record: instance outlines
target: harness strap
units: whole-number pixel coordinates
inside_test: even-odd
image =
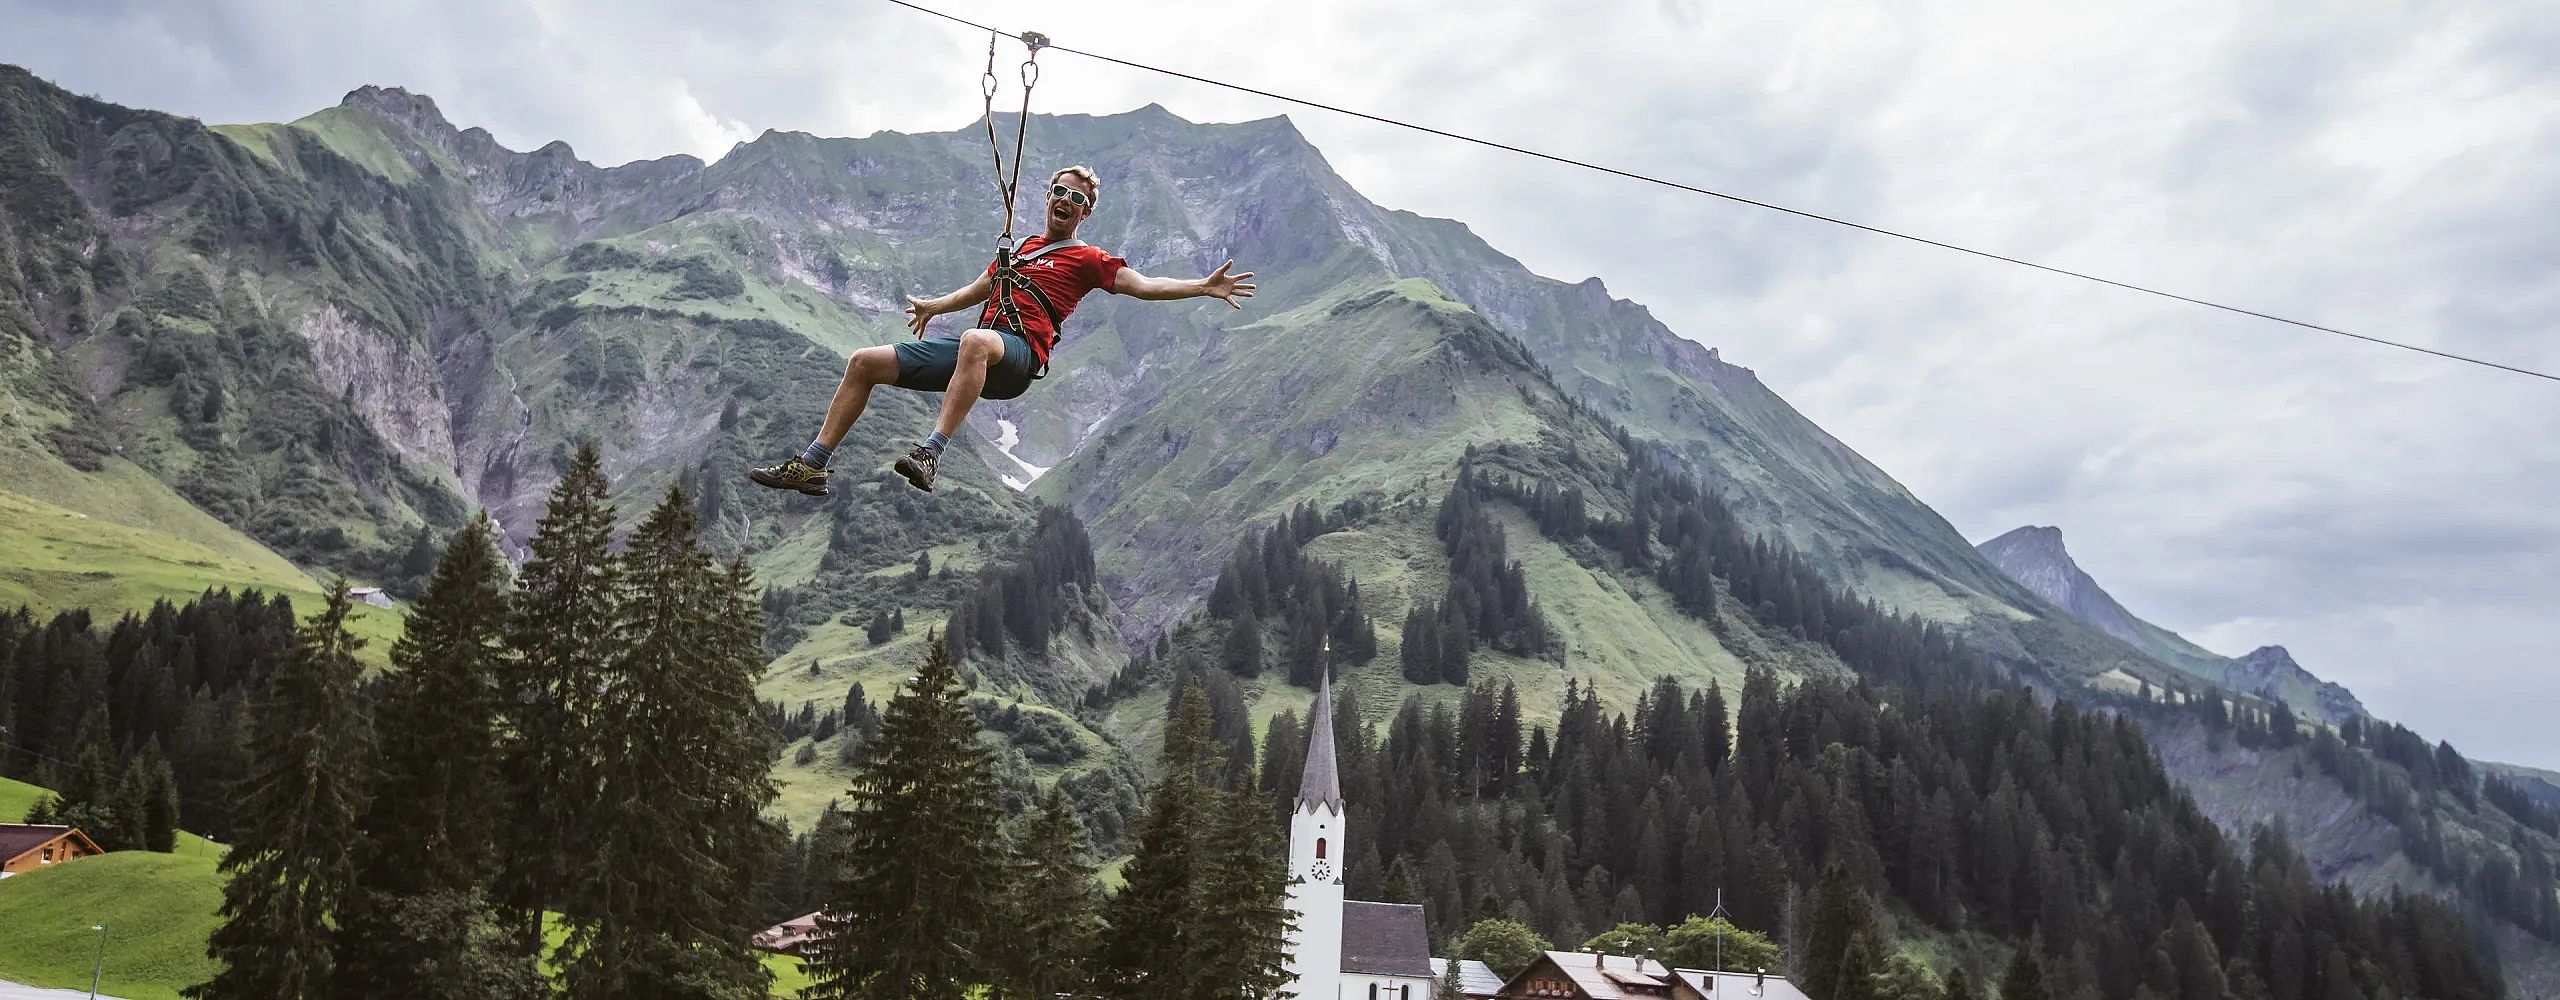
[[[1019,271],[1020,267],[1058,250],[1087,246],[1086,242],[1079,239],[1070,239],[1048,244],[1027,254],[1013,255],[1000,252],[995,277],[999,285],[1020,289],[1029,293],[1055,331],[1059,324],[1058,310],[1037,285]],[[1015,324],[1016,333],[1023,333],[1011,295],[1000,290],[996,310],[999,315]]]

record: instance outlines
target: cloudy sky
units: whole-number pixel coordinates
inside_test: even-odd
[[[1803,4],[1780,0],[1234,5],[942,1],[932,7],[1089,49],[2394,339],[2560,372],[2560,24],[2555,1],[2406,3],[2026,2]],[[2480,757],[2560,767],[2560,385],[2201,309],[1053,53],[1037,93],[1047,112],[1113,113],[1155,101],[1196,122],[1291,116],[1353,183],[1381,205],[1459,219],[1539,272],[1572,281],[1595,273],[1687,336],[1717,347],[1907,484],[1977,542],[2024,523],[2061,525],[2077,559],[2132,610],[2224,654],[2282,643],[2315,673],[2350,685],[2373,710]],[[407,86],[518,149],[561,138],[603,164],[684,151],[711,158],[770,127],[834,135],[951,130],[975,120],[986,37],[879,0],[303,2],[299,0],[0,0],[0,55],[76,91],[218,121],[291,120],[365,83]]]

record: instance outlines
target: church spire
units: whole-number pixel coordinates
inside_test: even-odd
[[[1301,810],[1317,804],[1328,806],[1338,814],[1343,808],[1343,799],[1338,778],[1333,733],[1333,707],[1329,668],[1324,674],[1311,722],[1309,742],[1301,786],[1296,805]]]

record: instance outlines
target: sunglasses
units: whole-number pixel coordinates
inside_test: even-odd
[[[1054,184],[1051,189],[1050,198],[1064,198],[1081,207],[1092,207],[1093,199],[1084,192],[1061,184]]]

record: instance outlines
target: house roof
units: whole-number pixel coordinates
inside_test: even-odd
[[[1653,960],[1621,955],[1601,955],[1580,952],[1548,951],[1543,956],[1572,981],[1580,992],[1597,1000],[1650,1000],[1668,991],[1673,978],[1671,970]]]
[[[1808,1000],[1805,994],[1782,977],[1773,975],[1762,977],[1747,973],[1677,970],[1676,975],[1692,989],[1712,1000]]]
[[[67,834],[76,835],[92,852],[97,850],[96,845],[70,826],[11,824],[0,824],[0,864],[13,861]]]
[[[1423,909],[1420,905],[1349,901],[1343,904],[1341,947],[1341,972],[1357,974],[1427,978],[1434,976]]]
[[[1330,690],[1329,670],[1322,681],[1311,721],[1309,745],[1296,806],[1302,809],[1311,804],[1325,804],[1339,813],[1344,805],[1337,770],[1332,720],[1333,706]]]
[[[1479,997],[1491,997],[1499,994],[1505,981],[1483,962],[1470,960],[1457,960],[1460,990],[1462,994]],[[1448,973],[1450,959],[1431,958],[1435,978],[1444,978]]]

